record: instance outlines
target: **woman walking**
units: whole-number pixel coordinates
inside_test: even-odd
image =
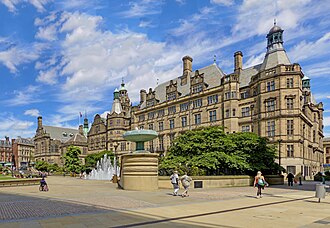
[[[265,186],[268,186],[267,182],[266,182],[264,177],[261,172],[262,171],[258,171],[256,176],[255,177],[254,183],[254,187],[257,187],[257,198],[261,198],[262,196],[262,188],[263,190]]]

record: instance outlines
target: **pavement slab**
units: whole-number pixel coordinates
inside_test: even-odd
[[[315,182],[304,182],[304,186],[272,186],[265,189],[263,198],[259,199],[255,197],[256,190],[252,187],[241,187],[206,189],[190,189],[190,197],[171,196],[172,189],[161,189],[154,191],[144,192],[119,190],[116,185],[108,181],[96,181],[65,177],[51,176],[46,179],[51,190],[47,192],[39,192],[38,186],[23,186],[0,188],[0,227],[101,227],[245,227],[254,227],[262,225],[262,227],[330,227],[330,197],[328,196],[319,203],[314,196]]]

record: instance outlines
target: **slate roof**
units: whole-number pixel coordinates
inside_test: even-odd
[[[0,140],[0,147],[10,147],[11,148],[12,147],[11,142],[11,141],[4,140]]]
[[[215,64],[214,64],[207,66],[198,70],[200,74],[204,73],[204,82],[208,85],[207,89],[209,89],[220,85],[221,83],[221,78],[225,75],[221,69]],[[183,85],[181,85],[181,78],[182,76],[172,79],[173,83],[177,83],[177,89],[180,94],[181,94],[180,97],[183,97],[190,94],[190,81],[188,77],[187,84]],[[159,85],[155,88],[155,98],[161,103],[166,101],[166,87],[170,84],[170,80],[166,82]],[[192,72],[188,75],[193,78],[196,72]],[[144,108],[146,104],[145,105],[145,102],[139,107]]]
[[[25,144],[34,145],[33,139],[29,138],[25,138],[19,137],[16,139],[15,138],[15,142],[21,144]]]
[[[78,133],[76,133],[76,134],[66,141],[65,143],[71,143],[75,142],[82,143],[87,143],[87,137],[85,135]]]
[[[281,49],[277,49],[273,51],[267,53],[261,66],[260,70],[266,70],[277,66],[281,64],[290,65],[291,63],[284,49],[282,47]]]
[[[61,127],[47,126],[44,125],[43,127],[46,133],[49,133],[51,138],[54,139],[61,140],[59,141],[64,142],[66,141],[79,132],[78,129],[65,128]]]

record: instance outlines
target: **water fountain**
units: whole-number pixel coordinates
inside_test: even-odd
[[[116,161],[115,156],[113,161],[112,163],[110,157],[107,156],[107,154],[104,154],[104,157],[100,159],[101,160],[97,162],[96,168],[93,169],[86,177],[86,179],[95,180],[110,180],[112,179],[114,174],[117,173],[118,174],[120,173],[120,169],[117,165],[117,172],[116,172],[115,167]]]
[[[136,151],[128,154],[122,155],[121,160],[121,174],[119,184],[123,189],[128,190],[138,190],[147,191],[154,190],[158,189],[158,153],[151,153],[144,149],[144,142],[146,142],[154,139],[158,136],[157,131],[140,129],[136,130],[128,131],[123,134],[123,137],[128,141],[136,142]]]

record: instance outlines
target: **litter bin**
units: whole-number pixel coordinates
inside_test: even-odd
[[[320,201],[321,198],[324,199],[326,194],[326,188],[329,188],[329,186],[322,184],[316,184],[316,190],[315,197],[318,198],[319,198],[319,203]]]

